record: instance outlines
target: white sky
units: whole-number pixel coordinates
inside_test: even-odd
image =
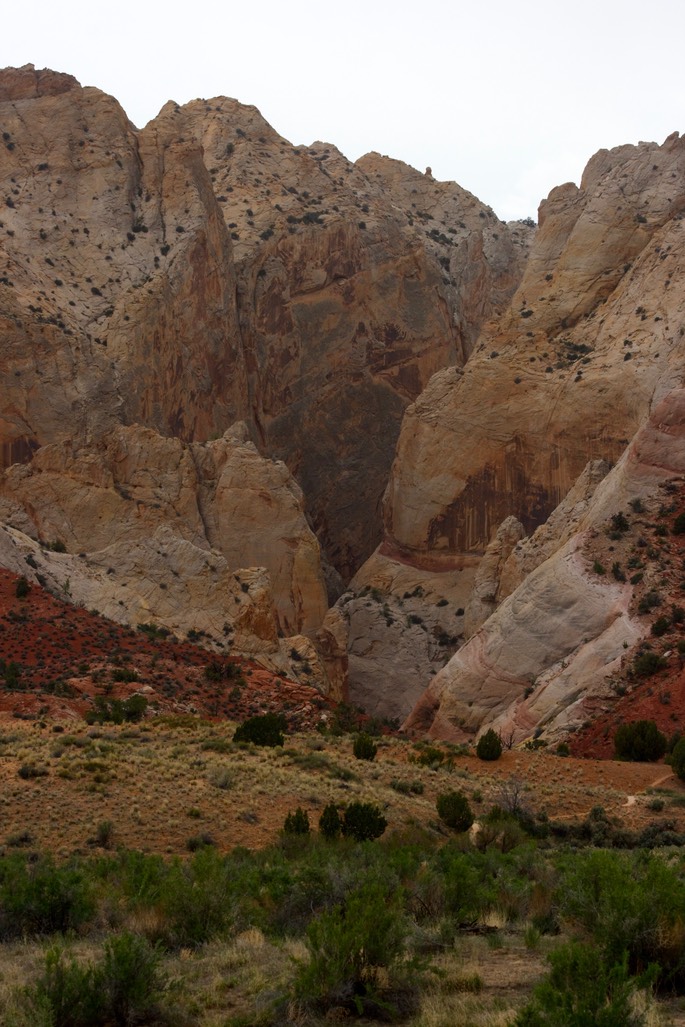
[[[579,180],[585,163],[597,149],[645,139],[660,142],[674,130],[685,131],[685,78],[682,51],[685,29],[685,3],[678,0],[578,0],[574,3],[537,0],[422,0],[347,0],[329,4],[307,0],[207,0],[198,4],[125,0],[32,0],[4,26],[0,42],[0,67],[30,63],[74,74],[83,85],[95,85],[117,97],[135,125],[144,125],[170,98],[182,104],[193,98],[226,95],[257,106],[274,128],[296,145],[321,140],[335,144],[352,160],[373,149],[422,169],[430,165],[436,178],[456,180],[506,219],[536,216],[538,202],[557,184]]]

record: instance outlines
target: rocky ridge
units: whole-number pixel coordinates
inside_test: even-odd
[[[29,459],[36,448],[66,439],[88,444],[118,424],[140,424],[185,441],[206,441],[242,419],[265,454],[283,459],[303,487],[308,514],[337,572],[349,578],[380,538],[380,501],[404,410],[441,366],[463,362],[484,318],[503,305],[521,277],[530,231],[521,225],[508,228],[471,195],[374,154],[353,165],[331,146],[294,147],[274,131],[254,108],[223,98],[168,105],[142,130],[135,129],[114,99],[73,79],[28,68],[0,72],[1,125],[0,178],[5,203],[0,231],[0,321],[2,373],[8,384],[0,430],[4,466]]]

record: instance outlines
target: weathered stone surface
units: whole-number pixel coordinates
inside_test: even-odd
[[[327,615],[317,639],[325,658],[328,679],[335,684],[335,693],[364,708],[369,714],[400,720],[405,718],[432,678],[463,640],[464,605],[472,587],[476,562],[467,558],[456,564],[415,566],[388,551],[378,550],[368,561]]]
[[[591,500],[599,484],[610,470],[610,465],[605,461],[590,461],[562,501],[543,524],[530,536],[521,539],[509,553],[500,567],[495,597],[498,602],[513,592],[526,576],[555,552],[576,533],[587,512]]]
[[[115,100],[66,76],[27,69],[0,72],[0,119],[8,138],[0,153],[0,187],[6,200],[0,244],[0,371],[8,385],[0,417],[3,465],[28,461],[36,448],[69,438],[80,446],[120,423],[139,423],[190,442],[221,435],[236,419],[245,419],[263,450],[285,460],[305,490],[308,513],[333,565],[348,579],[380,539],[380,503],[404,409],[440,366],[464,359],[484,318],[503,306],[521,277],[529,232],[523,225],[510,229],[457,185],[429,180],[402,164],[372,155],[355,165],[326,143],[295,149],[267,124],[256,109],[221,97],[180,107],[171,101],[142,131],[135,130]]]
[[[636,619],[629,610],[632,586],[595,573],[585,551],[591,537],[595,537],[610,518],[634,499],[653,496],[659,485],[685,472],[685,390],[677,389],[660,401],[615,468],[600,481],[571,538],[531,572],[474,636],[433,680],[406,723],[409,730],[426,731],[437,737],[457,737],[493,726],[517,740],[528,736],[537,725],[549,731],[579,723],[583,718],[583,700],[604,687],[607,677],[617,669],[624,654],[650,628],[647,622]],[[555,516],[555,522],[563,532],[563,518]]]
[[[472,590],[465,610],[464,633],[467,640],[475,633],[493,612],[497,604],[497,599],[503,568],[515,547],[524,537],[525,533],[522,524],[514,517],[508,517],[502,523],[487,548],[476,573]]]
[[[685,293],[680,286],[685,249],[681,215],[685,208],[685,140],[671,136],[662,146],[647,143],[601,153],[589,163],[580,190],[568,185],[554,191],[540,209],[541,223],[522,282],[505,314],[486,328],[475,352],[461,373],[452,369],[438,373],[406,413],[384,505],[387,538],[409,553],[482,551],[496,526],[508,515],[516,516],[530,534],[563,498],[589,459],[617,460],[656,400],[682,379],[685,357],[680,332],[685,313]]]
[[[187,627],[195,627],[195,606],[205,607],[214,631],[234,619],[233,595],[225,595],[227,574],[243,567],[264,567],[268,573],[269,606],[270,623],[250,632],[275,641],[278,628],[285,636],[303,632],[314,633],[322,621],[327,605],[317,542],[304,517],[301,491],[283,463],[263,459],[246,437],[245,427],[238,425],[220,439],[203,444],[187,444],[138,426],[119,427],[95,445],[78,448],[62,442],[41,448],[28,465],[15,465],[0,475],[0,520],[41,539],[62,542],[70,552],[85,552],[90,561],[110,568],[119,585],[123,579],[160,620],[179,615],[188,602]],[[186,589],[200,587],[191,604]],[[218,578],[211,588],[207,583],[215,572]]]

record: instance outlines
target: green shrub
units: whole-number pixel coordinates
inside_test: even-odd
[[[15,594],[17,598],[25,598],[28,594],[30,590],[29,583],[25,576],[20,576],[17,580],[15,590]]]
[[[329,803],[325,807],[319,819],[319,831],[322,836],[328,840],[333,840],[339,837],[342,827],[342,822],[337,808],[333,803]]]
[[[273,747],[282,746],[284,742],[284,736],[287,726],[286,718],[281,714],[270,713],[263,715],[250,717],[237,727],[233,737],[234,742],[250,742],[258,746]]]
[[[680,738],[676,743],[672,750],[670,759],[671,767],[674,772],[680,779],[685,780],[685,738]]]
[[[87,711],[85,718],[88,723],[100,723],[111,722],[117,724],[128,722],[139,722],[143,717],[147,709],[148,701],[143,695],[137,693],[124,700],[115,699],[108,702],[103,696],[96,696],[93,710]],[[135,673],[126,671],[125,673]]]
[[[153,1012],[164,983],[160,971],[160,954],[143,937],[131,932],[124,932],[105,941],[103,960],[95,969],[93,976],[103,1010],[103,1022],[113,1022],[118,1027],[122,1027],[143,1021]]]
[[[293,812],[289,812],[284,820],[283,832],[288,835],[308,835],[310,832],[310,825],[307,811],[299,807]]]
[[[601,851],[578,854],[569,859],[558,886],[559,910],[561,918],[577,933],[581,932],[599,948],[604,965],[610,966],[620,961],[627,952],[629,971],[640,974],[652,964],[659,964],[658,981],[660,987],[669,987],[681,992],[685,989],[685,954],[681,943],[685,925],[685,885],[677,869],[659,857],[641,851],[630,857],[615,852]]]
[[[616,754],[619,758],[631,761],[648,762],[653,762],[664,756],[667,746],[666,736],[658,730],[655,722],[650,720],[642,720],[620,725],[614,736],[614,743]]]
[[[306,943],[310,954],[309,963],[301,965],[294,985],[296,998],[302,1006],[324,1012],[334,1006],[356,1015],[397,1014],[398,996],[406,995],[411,987],[412,970],[416,967],[405,958],[410,925],[400,910],[401,896],[372,881],[348,895],[343,903],[325,911],[308,926]]]
[[[387,826],[387,821],[376,804],[355,801],[346,808],[343,814],[341,829],[343,836],[352,838],[356,841],[374,840],[383,834]]]
[[[100,997],[95,987],[92,967],[80,965],[71,955],[67,955],[59,945],[46,950],[43,973],[34,986],[25,989],[22,1005],[27,1016],[26,1023],[35,1018],[35,1022],[55,1027],[85,1027],[102,1022]]]
[[[40,936],[76,930],[89,920],[95,911],[91,886],[81,870],[69,865],[56,866],[50,858],[46,857],[34,862],[26,861],[22,856],[8,856],[0,863],[0,941],[27,936]]]
[[[97,1024],[111,1024],[117,1027],[127,1027],[135,1023],[149,1022],[164,984],[159,968],[159,953],[143,938],[129,931],[109,938],[105,943],[103,957],[98,964],[82,965],[60,947],[53,947],[46,952],[43,975],[34,986],[25,990],[23,997],[24,1010],[33,1022],[43,1022],[54,1027],[93,1027]]]
[[[685,534],[685,511],[677,516],[674,522],[672,530],[673,534]]]
[[[647,984],[649,979],[635,981],[630,978],[625,959],[612,965],[604,963],[600,954],[593,947],[573,941],[558,948],[549,955],[551,970],[548,976],[536,986],[532,1001],[518,1014],[513,1027],[645,1027],[647,1022],[645,1014],[636,1010],[633,1000],[634,991]]]
[[[671,623],[668,617],[661,615],[651,626],[651,634],[656,637],[660,637],[667,633],[671,625]]]
[[[360,733],[355,737],[353,745],[353,753],[356,759],[370,761],[374,760],[377,753],[377,747],[370,736],[365,733]]]
[[[633,663],[633,672],[639,677],[646,677],[650,676],[667,665],[663,657],[651,650],[646,650],[637,656]]]
[[[495,761],[499,759],[502,753],[502,745],[500,737],[493,729],[488,729],[479,739],[476,748],[476,754],[479,759],[486,761]]]
[[[451,791],[438,796],[436,802],[437,813],[441,820],[450,828],[458,832],[468,831],[474,821],[473,813],[466,797],[462,792]]]

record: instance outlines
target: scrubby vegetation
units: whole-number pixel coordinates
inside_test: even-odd
[[[276,845],[263,851],[222,853],[204,846],[186,861],[128,851],[88,858],[76,857],[60,865],[48,857],[13,854],[0,861],[0,937],[5,947],[14,939],[50,942],[35,948],[33,979],[0,991],[0,1015],[17,1027],[46,1023],[78,1027],[94,1024],[168,1024],[219,1023],[188,984],[180,991],[170,990],[172,974],[185,964],[188,975],[214,952],[225,952],[226,968],[243,994],[243,1018],[224,1018],[220,1023],[243,1024],[259,1009],[255,1024],[324,1023],[334,1015],[371,1019],[401,1018],[422,1026],[421,1006],[440,989],[445,964],[436,954],[447,945],[453,951],[451,975],[463,981],[454,990],[477,994],[483,985],[460,958],[454,942],[486,929],[511,940],[521,931],[528,951],[535,954],[542,943],[549,953],[550,971],[524,1006],[505,1021],[519,1025],[644,1024],[632,995],[649,984],[659,992],[685,993],[685,957],[680,943],[685,925],[685,868],[682,860],[604,850],[541,850],[523,829],[515,845],[506,853],[498,844],[478,850],[458,839],[440,844],[424,835],[377,842],[340,839],[334,844],[305,836],[297,847]],[[251,977],[239,973],[236,948],[259,939],[250,951]],[[261,961],[270,986],[257,972]],[[283,958],[289,946],[296,958]]]
[[[580,762],[544,752],[507,751],[496,765],[480,761],[465,746],[413,744],[384,735],[374,739],[379,757],[361,765],[352,752],[358,724],[346,735],[290,732],[282,747],[237,743],[229,725],[157,716],[139,723],[63,730],[56,723],[0,733],[0,754],[22,807],[4,803],[5,818],[11,808],[54,808],[53,783],[92,813],[81,816],[79,842],[67,845],[64,833],[52,856],[43,850],[44,831],[31,820],[0,833],[0,953],[5,977],[0,982],[0,1022],[12,1025],[155,1024],[159,1027],[265,1027],[291,1023],[319,1027],[332,1021],[403,1022],[410,1027],[570,1024],[580,1009],[599,1024],[624,1014],[626,1000],[640,1025],[646,970],[658,995],[685,993],[685,967],[680,940],[685,929],[685,843],[677,793],[660,790],[640,800],[644,815],[629,828],[622,817],[623,797],[609,789],[574,785]],[[612,805],[562,818],[547,789],[557,777],[589,808],[599,794]],[[131,782],[147,802],[116,807],[112,796]],[[648,768],[608,763],[605,774],[645,775]],[[18,776],[22,766],[48,769],[47,777]],[[575,971],[595,962],[603,969],[590,980]],[[544,764],[537,783],[524,772],[532,761]],[[154,844],[161,829],[166,833],[157,853],[135,850]]]

